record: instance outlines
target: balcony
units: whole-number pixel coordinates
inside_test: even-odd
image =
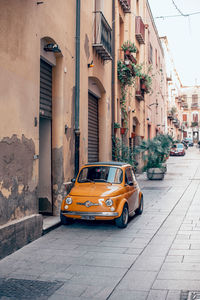
[[[195,121],[191,122],[191,127],[198,127],[199,125],[198,121]]]
[[[144,100],[144,90],[141,89],[141,81],[137,76],[136,83],[136,88],[135,95],[136,99],[140,101]]]
[[[112,60],[111,51],[111,28],[105,18],[102,12],[95,12],[94,25],[94,36],[93,47],[101,58],[104,60]]]
[[[183,109],[188,109],[188,103],[183,102],[181,105],[181,107],[185,108]]]
[[[131,0],[119,0],[120,4],[122,8],[125,13],[128,12],[130,12],[130,4]]]
[[[173,115],[172,115],[171,111],[168,111],[168,116],[167,114],[168,119],[172,120],[173,119]]]
[[[140,44],[145,44],[145,26],[143,22],[141,17],[139,16],[137,16],[135,20],[135,32],[136,38]]]
[[[195,109],[199,108],[198,105],[198,103],[192,103],[191,105],[191,109]]]

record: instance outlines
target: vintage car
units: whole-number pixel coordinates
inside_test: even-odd
[[[132,166],[126,163],[120,162],[97,162],[93,163],[88,163],[81,168],[76,179],[72,179],[74,185],[69,194],[62,200],[60,216],[62,224],[66,225],[71,223],[73,219],[98,220],[115,220],[116,225],[121,228],[125,228],[128,223],[129,216],[136,214],[140,215],[143,211],[143,195],[136,180]]]
[[[182,143],[180,143],[173,145],[173,146],[170,151],[170,156],[183,156],[185,155],[185,151],[184,146]]]

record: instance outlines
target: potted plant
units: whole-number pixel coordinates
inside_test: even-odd
[[[120,128],[120,124],[118,122],[114,122],[114,133],[116,133],[117,129]]]
[[[144,166],[143,170],[147,172],[147,178],[151,180],[155,179],[158,180],[162,180],[164,177],[166,170],[166,160],[169,154],[170,148],[172,142],[172,138],[168,135],[163,135],[161,134],[148,141],[142,141],[140,145],[137,147],[137,151],[142,154],[142,155],[144,162]]]
[[[146,74],[142,74],[140,78],[141,88],[145,93],[150,93],[151,91],[152,79],[150,75]]]
[[[123,127],[120,128],[120,132],[123,136],[126,132],[127,128]]]
[[[122,46],[121,47],[121,48],[124,52],[126,55],[130,55],[130,53],[135,53],[137,52],[137,48],[136,48],[135,44],[130,41],[125,41],[127,42],[124,42]]]

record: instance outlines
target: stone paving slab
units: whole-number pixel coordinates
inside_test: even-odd
[[[78,221],[69,226],[62,226],[52,231],[35,241],[0,261],[0,277],[5,278],[27,279],[50,282],[59,280],[63,284],[49,299],[61,300],[63,299],[78,300],[94,299],[99,300],[116,299],[133,300],[180,300],[182,290],[198,290],[200,286],[200,239],[199,235],[200,225],[200,153],[194,149],[189,149],[185,157],[173,157],[168,160],[168,171],[164,181],[148,181],[145,175],[138,176],[139,185],[144,188],[145,209],[143,215],[131,218],[127,228],[123,230],[119,229],[111,222],[92,222]]]

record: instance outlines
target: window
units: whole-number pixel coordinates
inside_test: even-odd
[[[183,121],[186,122],[187,122],[187,114],[183,114]]]
[[[125,183],[129,185],[133,185],[133,181],[132,170],[129,168],[127,168],[125,174]]]
[[[193,103],[198,103],[198,94],[193,94],[192,97],[192,103],[195,104]]]
[[[156,68],[158,66],[157,53],[157,49],[155,49],[155,58]]]
[[[198,113],[193,113],[193,122],[198,122]]]
[[[153,49],[151,43],[149,43],[149,62],[152,63],[153,63]]]

